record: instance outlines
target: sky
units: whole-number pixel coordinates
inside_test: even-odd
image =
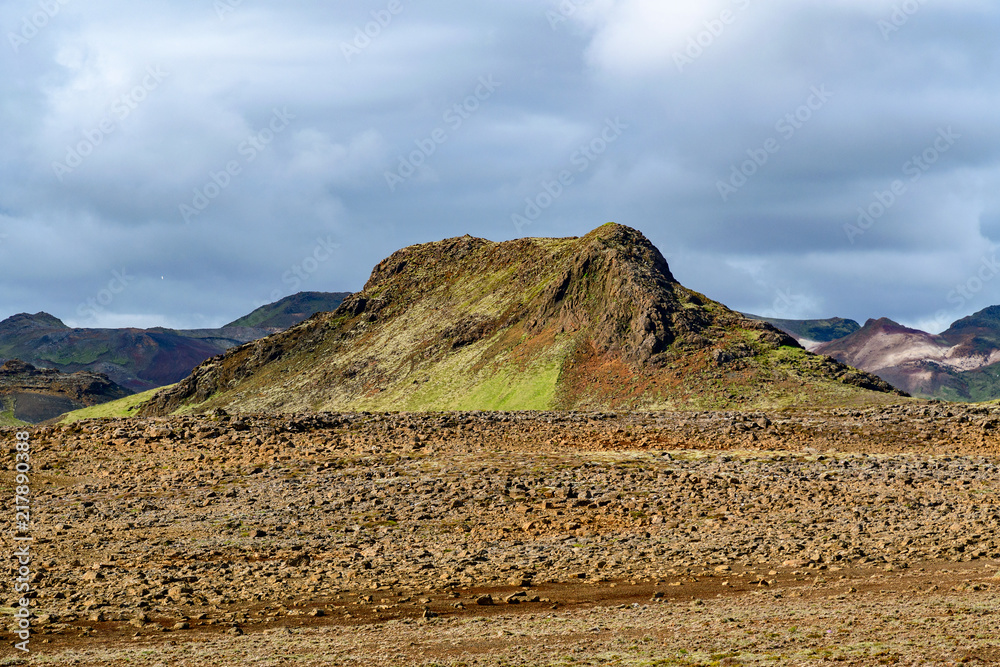
[[[468,234],[497,241],[527,236],[579,236],[610,220],[641,230],[662,252],[679,282],[737,310],[781,318],[886,318],[933,332],[1000,299],[1000,47],[1000,4],[992,0],[697,0],[512,0],[458,3],[429,0],[264,3],[258,0],[111,2],[100,0],[6,0],[0,14],[0,316],[47,311],[74,327],[220,326],[264,304],[299,291],[357,291],[377,262],[403,246]]]

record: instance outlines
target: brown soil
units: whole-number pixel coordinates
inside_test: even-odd
[[[84,423],[33,430],[35,617],[29,662],[83,665],[347,665],[475,665],[943,664],[1000,662],[996,591],[1000,581],[1000,483],[994,408],[927,404],[874,409],[771,413],[627,414],[557,413],[381,415],[212,416]],[[12,452],[0,477],[5,496],[13,493]],[[0,664],[19,664],[7,633]],[[7,585],[0,606],[13,606],[12,586]]]

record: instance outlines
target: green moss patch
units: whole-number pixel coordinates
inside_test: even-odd
[[[61,424],[69,424],[79,420],[100,418],[109,419],[135,416],[141,406],[157,392],[166,387],[161,387],[125,397],[114,401],[73,411],[65,414],[59,422]]]

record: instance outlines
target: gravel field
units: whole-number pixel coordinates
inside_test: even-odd
[[[999,412],[993,407],[916,403],[864,410],[652,414],[522,413],[227,415],[81,422],[32,430],[32,576],[35,593],[30,657],[14,650],[7,632],[0,664],[150,665],[201,664],[530,665],[931,664],[1000,662],[995,596],[1000,550]],[[6,496],[14,494],[13,452],[8,454],[0,479]],[[17,604],[10,584],[0,606]]]

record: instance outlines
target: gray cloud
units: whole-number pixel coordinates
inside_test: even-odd
[[[820,5],[749,0],[587,0],[469,3],[364,1],[347,5],[300,1],[273,7],[244,0],[219,16],[211,3],[182,2],[126,7],[122,3],[20,0],[0,6],[1,105],[0,204],[0,315],[44,309],[75,324],[205,326],[224,323],[277,296],[299,290],[358,290],[375,262],[404,245],[468,233],[498,240],[524,235],[579,235],[610,219],[641,229],[660,246],[682,282],[737,309],[798,317],[890,317],[913,325],[940,326],[1000,299],[1000,281],[985,281],[976,292],[954,299],[1000,243],[1000,135],[994,120],[1000,88],[994,48],[1000,14],[994,3],[970,0],[947,3],[841,0]],[[912,158],[923,155],[947,127],[958,137],[913,181]],[[133,279],[98,312],[86,307],[123,268]],[[848,231],[894,185],[906,186],[859,235]],[[735,170],[753,173],[724,200],[718,183],[732,183]],[[601,136],[609,120],[623,127],[612,142]],[[391,189],[386,173],[406,176]],[[484,94],[482,78],[499,83]]]

